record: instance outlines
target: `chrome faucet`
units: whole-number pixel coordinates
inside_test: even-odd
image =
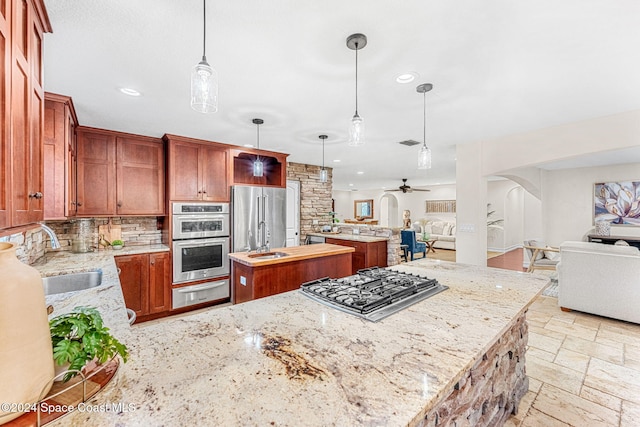
[[[51,248],[53,249],[57,249],[61,248],[60,242],[59,241],[55,233],[51,228],[46,225],[42,223],[38,224],[41,226],[43,231],[49,236],[51,244]]]

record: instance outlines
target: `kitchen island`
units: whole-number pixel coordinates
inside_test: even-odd
[[[353,248],[330,244],[317,244],[273,249],[267,253],[256,253],[240,252],[228,254],[231,262],[232,300],[236,304],[297,289],[303,283],[324,277],[343,277],[351,274]]]
[[[312,236],[323,239],[325,243],[353,247],[355,251],[352,258],[352,274],[356,274],[358,270],[371,267],[386,267],[388,264],[388,237],[355,234],[339,233],[308,233],[307,236]]]
[[[66,311],[65,304],[99,306],[107,324],[130,349],[130,357],[106,388],[90,401],[94,404],[132,404],[134,411],[75,412],[56,421],[51,426],[176,425],[244,425],[315,426],[342,425],[429,426],[457,419],[479,426],[507,418],[528,386],[524,369],[527,328],[524,318],[528,306],[550,280],[543,276],[436,261],[425,259],[394,267],[400,270],[431,275],[450,289],[374,324],[318,303],[295,291],[232,306],[210,309],[129,328],[119,287],[111,282],[99,291],[84,291],[67,300],[53,301],[57,313]],[[492,381],[487,372],[507,374],[508,380]],[[103,265],[107,279],[115,276],[115,265]]]

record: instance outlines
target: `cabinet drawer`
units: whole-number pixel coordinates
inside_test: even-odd
[[[175,309],[225,298],[230,297],[230,291],[229,280],[220,280],[222,281],[217,281],[202,283],[195,285],[176,288],[173,288],[172,293],[172,309]]]

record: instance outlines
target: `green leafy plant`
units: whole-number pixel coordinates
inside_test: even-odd
[[[127,348],[109,333],[109,329],[103,325],[103,320],[98,310],[92,307],[74,307],[72,312],[58,316],[50,320],[49,324],[53,348],[53,356],[56,364],[61,366],[70,363],[69,370],[81,370],[89,361],[96,359],[98,363],[104,363],[116,354],[120,355],[125,363],[129,354]],[[67,372],[62,380],[65,382],[77,375],[77,372]]]
[[[491,204],[487,202],[487,227],[492,228],[498,228],[502,229],[502,225],[504,221],[503,219],[496,219],[490,218],[495,214],[495,210],[491,210]]]
[[[123,246],[124,244],[125,243],[121,240],[113,240],[111,243],[112,246]]]

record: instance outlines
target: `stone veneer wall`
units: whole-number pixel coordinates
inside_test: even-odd
[[[319,166],[289,162],[287,165],[287,180],[300,181],[300,243],[303,244],[306,238],[307,233],[320,231],[322,225],[331,225],[331,219],[328,213],[332,211],[332,168],[326,168],[328,171],[328,182],[322,183],[319,178],[321,167]],[[317,220],[318,224],[314,224],[314,220]]]
[[[130,246],[156,244],[162,243],[162,232],[159,228],[158,217],[117,217],[112,219],[112,223],[121,225],[123,241]],[[7,241],[16,244],[16,256],[23,262],[30,265],[39,261],[47,252],[52,251],[48,235],[38,227],[29,230],[2,237],[0,241]],[[70,252],[72,240],[77,236],[73,234],[73,219],[65,221],[49,221],[45,223],[54,230],[61,244],[61,250]],[[108,223],[108,218],[94,218],[94,225],[92,235],[94,246],[98,247],[98,226]]]
[[[162,242],[162,232],[159,228],[158,217],[112,217],[111,221],[113,225],[120,225],[122,232],[122,239],[126,246],[132,246],[158,244]],[[48,221],[46,224],[54,230],[61,244],[61,250],[67,251],[71,249],[71,243],[77,236],[74,232],[74,219],[64,221]],[[91,238],[94,246],[98,249],[98,226],[108,224],[108,218],[93,218],[93,225],[91,234]],[[51,250],[48,244],[48,250]]]
[[[16,245],[16,252],[17,258],[24,263],[30,265],[36,262],[45,255],[45,249],[48,241],[48,237],[39,226],[29,230],[2,237],[0,241],[5,241],[13,243]]]
[[[502,426],[511,414],[516,414],[519,403],[529,387],[525,369],[525,355],[528,338],[528,325],[526,321],[526,313],[522,313],[513,326],[467,371],[447,396],[421,419],[417,419],[409,424],[421,427],[450,426]]]

